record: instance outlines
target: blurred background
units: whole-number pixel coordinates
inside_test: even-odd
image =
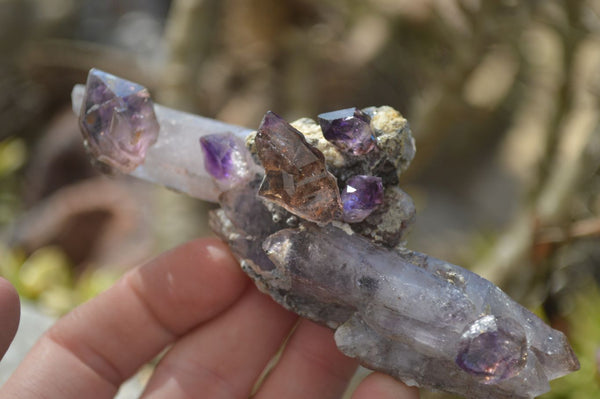
[[[161,104],[256,129],[266,110],[273,110],[289,120],[351,106],[390,105],[408,117],[417,145],[417,156],[400,183],[417,203],[418,217],[407,246],[467,267],[491,280],[545,320],[568,335],[581,361],[581,371],[553,383],[547,398],[592,398],[600,392],[600,139],[600,0],[515,1],[447,0],[253,0],[0,0],[0,273],[17,287],[25,302],[58,316],[110,286],[122,272],[159,252],[197,236],[210,234],[205,217],[210,205],[124,177],[105,178],[92,168],[85,153],[75,117],[69,107],[72,85],[84,82],[89,68],[96,67],[147,86]],[[424,398],[449,397],[424,392]]]

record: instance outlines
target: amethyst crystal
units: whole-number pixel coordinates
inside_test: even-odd
[[[130,172],[143,162],[148,148],[157,140],[159,128],[149,93],[145,87],[93,68],[89,74],[79,120],[80,126],[85,139],[85,143],[87,148],[97,160],[124,172]]]
[[[356,108],[350,108],[321,114],[318,117],[323,134],[325,138],[343,151],[355,155],[360,155],[368,153],[375,148],[376,144],[373,132],[370,126],[370,117],[366,114]]]
[[[215,179],[217,183],[223,190],[227,190],[240,183],[249,180],[252,170],[251,165],[252,161],[249,153],[240,139],[239,139],[231,133],[224,133],[220,134],[212,134],[200,137],[200,142],[204,158],[204,165],[209,174]]]
[[[460,338],[458,354],[456,360],[458,366],[475,376],[481,377],[484,383],[492,383],[515,376],[525,367],[527,358],[527,341],[525,332],[519,324],[512,319],[497,318],[492,315],[486,315],[470,324]]]
[[[343,220],[349,223],[361,222],[383,203],[383,186],[381,177],[358,175],[349,179],[346,186],[341,194],[341,198],[343,209]]]
[[[279,116],[269,111],[265,115],[256,135],[255,141],[258,156],[265,170],[266,174],[259,190],[259,195],[283,207],[292,213],[304,219],[319,223],[327,223],[332,220],[340,213],[341,208],[339,191],[335,177],[327,171],[324,156],[319,150],[308,144],[302,134]]]

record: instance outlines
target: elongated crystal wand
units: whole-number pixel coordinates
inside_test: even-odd
[[[398,176],[408,167],[416,149],[406,120],[390,107],[351,108],[319,115],[318,122],[305,118],[291,124],[269,111],[256,131],[154,105],[145,88],[98,70],[91,70],[85,87],[75,86],[72,97],[87,148],[94,160],[106,166],[222,205],[210,214],[210,226],[229,246],[244,270],[260,289],[289,310],[334,329],[337,347],[348,356],[355,357],[366,367],[389,374],[405,383],[459,394],[469,398],[532,398],[549,390],[548,381],[579,369],[579,364],[563,333],[552,329],[488,281],[460,267],[405,248],[403,240],[416,215],[411,198],[398,187]]]

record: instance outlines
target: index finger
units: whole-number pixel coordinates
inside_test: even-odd
[[[199,239],[175,249],[146,264],[129,272],[107,291],[65,316],[43,336],[0,392],[8,397],[31,398],[106,398],[115,396],[120,384],[164,348],[183,334],[225,310],[241,295],[248,281],[225,245],[216,239]]]

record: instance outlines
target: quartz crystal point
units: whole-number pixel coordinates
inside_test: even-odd
[[[342,352],[357,359],[366,367],[384,372],[408,384],[459,394],[467,398],[532,398],[549,390],[548,381],[578,370],[579,364],[563,334],[551,328],[488,281],[460,267],[405,248],[402,240],[414,220],[415,210],[411,198],[396,186],[399,174],[407,168],[414,155],[414,141],[405,119],[390,107],[371,107],[362,111],[370,117],[378,150],[360,156],[340,151],[324,138],[317,124],[307,118],[294,122],[300,131],[272,113],[268,112],[255,136],[250,130],[187,114],[156,105],[154,109],[160,126],[158,141],[148,149],[146,160],[130,174],[178,189],[198,198],[218,200],[221,207],[209,214],[210,226],[228,244],[244,270],[261,290],[285,307],[309,319],[335,329],[335,342]],[[383,185],[383,200],[379,192],[357,208],[375,208],[362,221],[346,224],[337,182],[343,187],[357,188],[366,176]],[[75,87],[73,94],[74,107],[77,113],[81,107],[83,87]],[[243,150],[238,139],[244,138],[252,156],[261,163],[265,174]],[[201,135],[206,159],[202,157],[198,142]],[[358,175],[365,175],[356,181],[352,178]]]
[[[96,69],[92,69],[89,73],[79,120],[80,125],[88,150],[100,161],[125,172],[130,172],[143,162],[148,147],[156,142],[159,128],[148,90],[142,86]]]
[[[255,141],[258,157],[265,170],[265,178],[259,189],[258,195],[271,201],[285,208],[294,214],[304,219],[319,223],[328,223],[341,212],[340,195],[335,177],[328,172],[323,154],[307,143],[303,135],[291,125],[274,113],[269,111],[264,117],[256,135]]]
[[[358,175],[349,179],[346,186],[341,194],[341,198],[343,209],[343,221],[350,223],[361,222],[383,203],[384,191],[381,177]]]
[[[219,187],[224,191],[226,191],[236,186],[248,182],[251,178],[255,169],[252,159],[242,140],[230,133],[225,133],[221,134],[213,134],[200,137],[200,143],[204,157],[204,164],[207,171],[212,176]]]
[[[355,155],[362,155],[368,153],[376,147],[375,137],[370,126],[370,117],[357,108],[349,108],[347,109],[320,114],[318,118],[324,137],[345,152]]]

